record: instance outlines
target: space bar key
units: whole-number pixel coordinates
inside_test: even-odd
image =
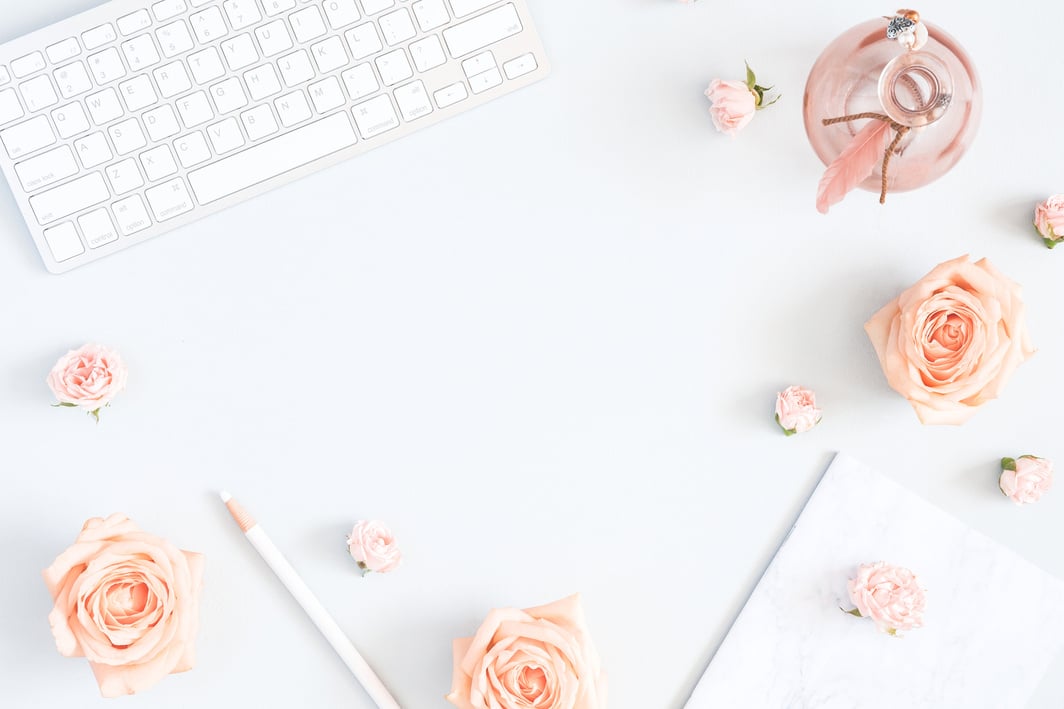
[[[188,173],[189,182],[199,202],[205,205],[280,175],[355,144],[356,135],[346,112],[341,112],[255,146],[197,170]]]

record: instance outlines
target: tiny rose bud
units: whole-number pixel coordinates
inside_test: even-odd
[[[364,572],[372,571],[382,573],[393,571],[399,566],[402,556],[392,532],[380,521],[358,521],[347,539],[348,551]]]
[[[775,419],[779,426],[788,436],[809,431],[821,421],[822,415],[822,410],[816,407],[815,393],[811,390],[796,386],[791,386],[784,391],[778,393],[775,408]]]
[[[55,406],[80,408],[91,415],[98,421],[101,408],[108,406],[115,396],[125,388],[128,374],[125,363],[116,351],[99,345],[87,344],[76,350],[72,350],[58,360],[49,374],[46,381],[58,401]]]
[[[710,115],[717,130],[733,137],[751,121],[757,108],[757,94],[742,81],[714,79],[709,85],[705,93],[712,103]]]
[[[1038,232],[1042,237],[1047,247],[1051,249],[1064,240],[1064,194],[1059,194],[1050,197],[1036,206],[1034,224]]]
[[[1018,505],[1031,504],[1039,501],[1051,488],[1053,479],[1053,464],[1049,460],[1025,454],[1016,459],[1006,458],[1002,460],[1002,470],[999,480],[999,486],[1003,494]]]
[[[871,618],[880,631],[896,637],[898,633],[922,627],[926,600],[926,592],[917,576],[910,569],[881,562],[859,566],[857,576],[848,582],[848,592],[856,609],[847,612],[859,617]]]

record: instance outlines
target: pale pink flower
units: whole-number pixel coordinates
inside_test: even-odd
[[[926,591],[922,586],[918,577],[909,569],[880,562],[859,566],[857,576],[849,581],[848,588],[851,600],[856,607],[852,614],[873,619],[878,630],[892,635],[922,627],[926,601]]]
[[[125,363],[116,351],[96,344],[87,344],[76,350],[72,350],[58,360],[48,376],[47,383],[61,406],[78,407],[88,412],[98,419],[100,409],[108,405],[126,386],[128,372]]]
[[[782,392],[778,393],[775,408],[776,421],[788,436],[808,431],[817,425],[821,419],[823,411],[816,406],[815,393],[811,390],[796,386],[791,386]]]
[[[1049,460],[1025,454],[1016,459],[1008,458],[1002,459],[1002,472],[998,482],[1001,492],[1019,505],[1036,503],[1050,490],[1053,480],[1053,463]]]
[[[1036,206],[1034,223],[1038,232],[1042,237],[1047,247],[1053,248],[1064,239],[1064,194],[1059,194],[1050,197]]]
[[[359,521],[355,525],[347,541],[350,554],[364,571],[371,571],[385,573],[395,570],[400,564],[402,556],[393,534],[384,524],[378,521]]]
[[[758,97],[750,87],[743,81],[714,79],[709,85],[705,93],[712,103],[710,115],[717,130],[733,137],[751,121],[757,108]]]

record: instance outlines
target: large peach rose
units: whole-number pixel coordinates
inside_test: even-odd
[[[495,610],[490,613],[474,637],[455,640],[453,688],[447,699],[460,709],[604,709],[606,705],[605,681],[597,654],[591,641],[578,596],[573,596],[541,607],[524,610],[510,609]]]
[[[921,421],[926,424],[961,424],[968,420],[983,403],[997,397],[1017,367],[1034,353],[1025,323],[1025,310],[1019,285],[1008,279],[985,259],[972,263],[967,255],[941,264],[877,313],[865,326],[889,384],[909,400]]]
[[[198,627],[199,599],[202,587],[203,559],[199,554],[181,551],[168,542],[143,532],[124,515],[113,515],[105,519],[89,519],[73,545],[61,554],[43,574],[55,605],[48,618],[61,655],[88,658],[103,696],[114,697],[143,691],[171,673],[187,671],[194,666],[194,641]]]

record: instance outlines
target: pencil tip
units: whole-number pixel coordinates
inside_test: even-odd
[[[229,492],[223,490],[220,492],[220,496],[223,503],[228,503],[232,498]]]

